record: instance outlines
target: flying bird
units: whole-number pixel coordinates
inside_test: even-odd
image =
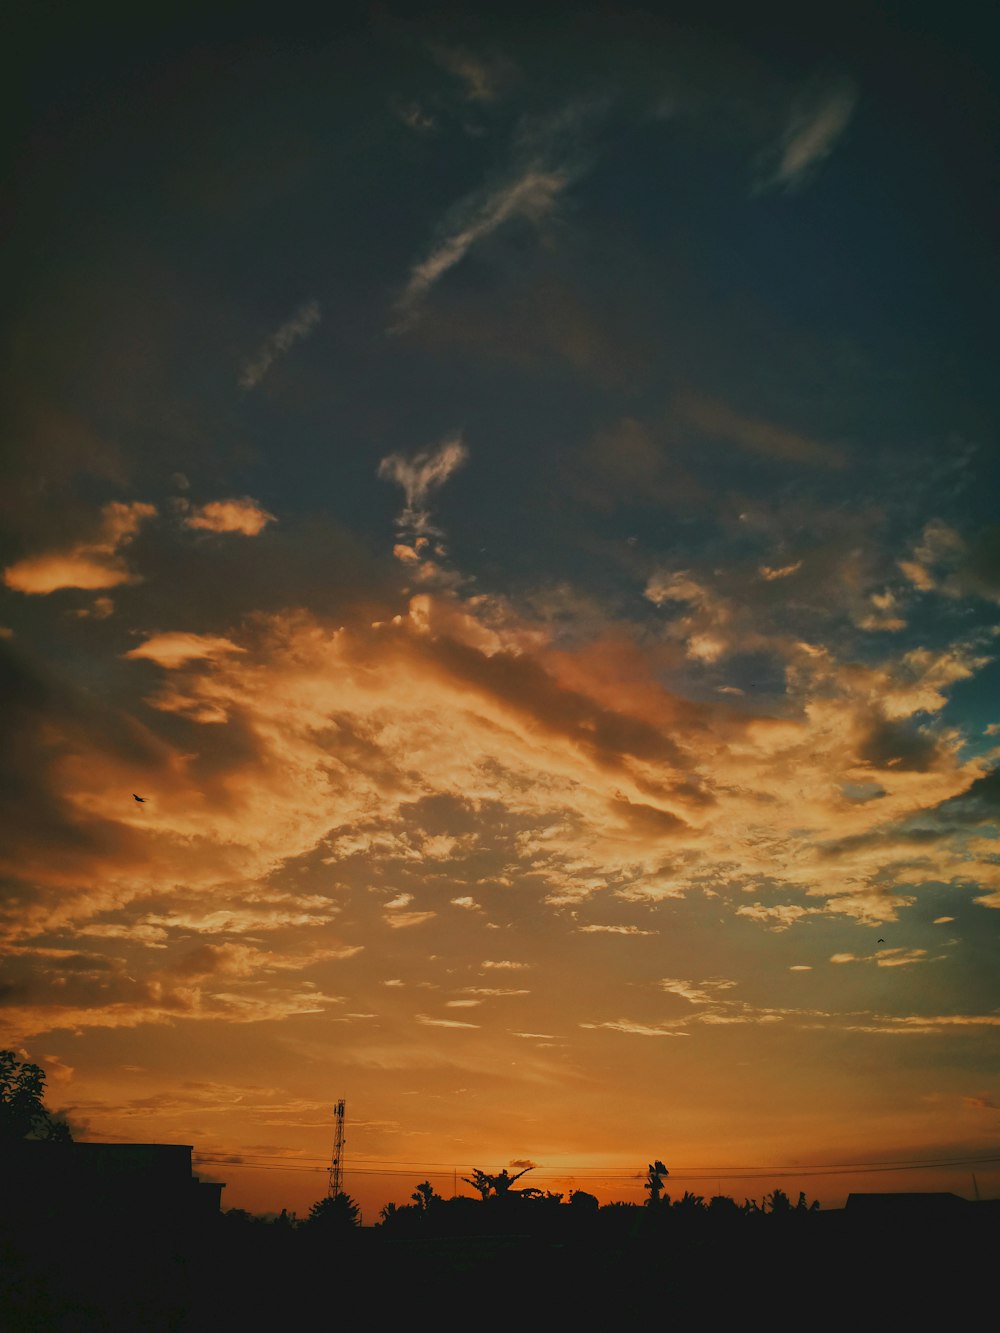
[[[885,942],[883,938],[879,937],[876,942],[880,944]]]
[[[133,799],[137,802],[141,803],[145,803],[146,798],[133,793]]]

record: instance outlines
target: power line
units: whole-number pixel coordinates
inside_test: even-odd
[[[977,1155],[952,1158],[899,1160],[895,1159],[841,1163],[823,1163],[812,1165],[788,1164],[728,1164],[690,1165],[675,1169],[670,1176],[745,1172],[844,1170],[905,1169],[929,1166],[964,1165],[977,1162],[987,1163],[1000,1161],[1000,1155]],[[317,1157],[298,1157],[291,1159],[282,1154],[244,1153],[219,1149],[196,1151],[195,1156],[203,1160],[211,1159],[224,1162],[237,1156],[241,1163],[261,1163],[272,1162],[294,1165],[319,1165],[325,1160]],[[422,1162],[412,1159],[360,1158],[361,1166],[351,1170],[381,1170],[388,1167],[403,1168],[419,1171],[432,1167],[446,1168],[449,1173],[456,1169],[471,1169],[452,1162]],[[540,1165],[535,1170],[550,1172],[587,1172],[626,1177],[645,1174],[645,1166],[568,1165],[560,1164],[548,1167]]]
[[[822,1165],[813,1167],[781,1166],[724,1166],[688,1167],[674,1170],[669,1178],[672,1183],[710,1178],[726,1180],[753,1180],[774,1178],[811,1177],[863,1173],[881,1173],[994,1164],[1000,1162],[998,1155],[930,1160],[919,1159],[903,1162],[878,1162]],[[228,1156],[204,1152],[195,1154],[195,1164],[213,1167],[316,1174],[324,1169],[317,1159],[298,1159],[293,1162],[283,1162],[279,1159],[241,1155],[241,1160],[235,1162]],[[621,1183],[636,1182],[644,1176],[645,1168],[602,1167],[585,1166],[536,1167],[536,1178],[548,1179],[574,1175],[597,1181]],[[429,1170],[427,1164],[393,1168],[368,1165],[352,1167],[349,1175],[407,1177],[417,1174],[440,1178],[452,1177],[458,1168],[451,1166],[446,1170]]]

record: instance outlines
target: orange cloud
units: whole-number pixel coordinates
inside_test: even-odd
[[[7,586],[16,591],[31,594],[47,594],[60,589],[69,588],[92,590],[109,588],[134,581],[134,577],[127,568],[81,554],[69,553],[64,554],[54,553],[22,560],[4,570],[4,580]]]
[[[225,637],[201,635],[179,632],[155,635],[123,655],[129,659],[146,659],[168,669],[178,668],[193,661],[213,659],[228,653],[242,653],[246,651]]]
[[[758,573],[762,579],[769,582],[790,577],[796,573],[802,566],[802,559],[791,564],[779,567],[774,567],[763,565],[758,568]]]
[[[67,549],[27,557],[7,567],[3,573],[4,583],[13,590],[32,595],[46,595],[61,589],[99,590],[137,582],[139,578],[120,557],[120,549],[130,543],[143,521],[156,515],[155,506],[142,503],[126,504],[111,502],[102,509],[99,532],[93,540],[79,543]]]
[[[247,536],[257,536],[268,523],[276,521],[274,516],[249,497],[242,497],[209,502],[187,514],[183,520],[184,526],[193,529],[221,533],[237,533]]]
[[[63,728],[47,778],[68,823],[65,856],[50,833],[26,830],[2,863],[33,885],[9,924],[17,939],[40,928],[85,931],[132,956],[164,957],[161,982],[170,1003],[136,1002],[149,1015],[188,1003],[196,1013],[220,1013],[190,991],[224,974],[230,998],[287,958],[289,971],[311,966],[301,949],[264,950],[260,938],[352,919],[342,938],[313,941],[333,964],[364,944],[366,927],[393,931],[393,947],[405,955],[413,929],[435,920],[435,939],[460,930],[502,929],[513,889],[554,913],[601,894],[638,909],[696,893],[753,895],[737,914],[774,930],[823,914],[862,921],[890,920],[921,881],[975,881],[990,893],[989,851],[949,836],[913,841],[904,822],[970,789],[985,761],[962,758],[958,739],[930,725],[926,709],[979,662],[972,652],[930,655],[917,650],[863,668],[838,663],[828,651],[785,643],[787,695],[781,714],[713,698],[693,703],[669,687],[672,647],[611,627],[575,648],[504,603],[480,596],[423,593],[390,622],[334,628],[300,611],[256,618],[236,645],[230,638],[182,633],[155,635],[129,653],[169,672],[173,710],[212,727],[173,743],[128,720],[120,744],[110,745],[100,729]],[[608,926],[575,926],[578,939],[647,933],[612,921]],[[427,825],[413,814],[424,806],[452,811],[457,822]],[[499,947],[482,971],[521,968]],[[844,792],[868,787],[877,771],[879,798],[853,801]],[[176,951],[185,931],[200,950],[183,963]],[[713,1021],[752,1021],[732,1006]],[[397,979],[421,985],[393,959]],[[281,878],[302,872],[301,891]],[[908,721],[913,708],[925,719],[918,729]],[[880,717],[873,696],[896,714]],[[339,909],[357,891],[350,915]],[[170,912],[156,901],[169,892]]]
[[[843,842],[962,791],[979,770],[920,740],[912,762],[879,767],[884,796],[877,801],[846,802],[840,788],[891,758],[905,739],[873,726],[863,692],[810,697],[812,657],[799,663],[804,709],[796,720],[757,719],[720,704],[686,705],[637,667],[615,702],[597,653],[584,649],[595,670],[574,670],[571,654],[551,652],[542,638],[492,619],[489,605],[421,596],[401,621],[372,630],[330,630],[302,615],[271,618],[252,647],[239,653],[228,639],[160,635],[130,653],[169,668],[190,707],[234,709],[249,724],[252,743],[238,767],[221,774],[217,796],[199,789],[189,762],[179,759],[176,777],[156,799],[155,821],[143,820],[147,836],[176,843],[170,863],[205,849],[199,880],[224,863],[252,874],[316,847],[333,828],[342,857],[359,836],[375,858],[394,856],[393,823],[403,802],[431,793],[496,802],[528,823],[517,850],[521,871],[540,876],[552,894],[586,896],[609,884],[634,901],[677,895],[737,858],[746,881],[761,873],[814,901],[746,909],[760,921],[784,925],[827,899],[834,911],[856,913],[892,910],[893,897],[869,887],[894,854],[878,842]],[[120,819],[123,812],[95,792],[92,766],[76,799],[95,813]],[[461,852],[453,841],[432,839],[411,850],[425,858]],[[400,926],[429,920],[429,913],[397,906],[386,913]],[[373,808],[381,812],[377,837],[361,831]],[[842,840],[835,859],[822,852],[823,838]],[[820,659],[820,677],[840,687],[826,660]],[[924,703],[929,691],[913,691],[913,660],[906,690]],[[355,738],[344,749],[335,737]]]
[[[417,1022],[424,1025],[444,1028],[463,1029],[478,1029],[479,1025],[456,1020],[438,1019],[419,1013],[416,1017]]]

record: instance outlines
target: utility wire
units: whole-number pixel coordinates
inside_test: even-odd
[[[908,1162],[887,1162],[832,1164],[814,1167],[774,1166],[741,1166],[687,1167],[672,1172],[669,1177],[670,1182],[694,1181],[708,1178],[731,1180],[751,1180],[793,1177],[797,1178],[865,1173],[880,1173],[981,1165],[1000,1163],[1000,1155],[929,1160],[916,1159]],[[243,1154],[240,1161],[233,1161],[227,1155],[195,1152],[195,1164],[213,1167],[311,1173],[320,1173],[328,1168],[317,1159],[300,1159],[285,1163],[273,1158],[251,1158]],[[620,1183],[634,1182],[645,1177],[645,1168],[567,1167],[535,1168],[535,1178],[560,1179],[570,1176]],[[455,1166],[445,1170],[428,1170],[426,1166],[416,1165],[405,1169],[363,1165],[345,1168],[345,1174],[399,1177],[418,1175],[443,1178],[452,1177],[456,1170],[468,1171],[473,1168]]]

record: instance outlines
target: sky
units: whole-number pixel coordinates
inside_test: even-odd
[[[370,1219],[425,1178],[449,1195],[473,1169],[533,1164],[538,1186],[639,1201],[645,1164],[666,1161],[671,1192],[756,1197],[777,1186],[837,1207],[854,1188],[1000,1193],[1000,784],[997,69],[987,6],[538,6],[528,19],[497,7],[342,6],[325,19],[281,5],[22,8],[9,51],[2,381],[5,410],[0,515],[0,671],[3,679],[0,1042],[47,1069],[47,1100],[82,1139],[190,1143],[229,1207],[305,1210],[326,1191],[336,1100],[346,1100],[345,1184]]]

